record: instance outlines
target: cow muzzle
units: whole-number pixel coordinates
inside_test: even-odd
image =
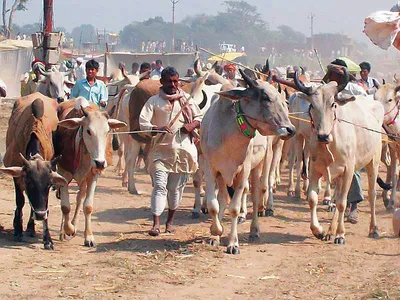
[[[106,165],[106,162],[105,161],[95,160],[94,161],[96,170],[97,169],[101,169],[99,170],[105,169]]]
[[[296,134],[296,128],[293,126],[289,126],[285,127],[282,127],[277,130],[277,134],[281,139],[286,140],[292,137]]]
[[[322,143],[327,144],[331,142],[332,141],[332,137],[331,134],[317,134],[317,139],[319,143]]]
[[[44,211],[38,211],[34,210],[33,217],[34,220],[41,221],[46,220],[48,217],[48,210]]]

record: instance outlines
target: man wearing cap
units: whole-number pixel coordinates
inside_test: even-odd
[[[327,66],[327,72],[323,79],[323,81],[327,83],[331,81],[336,81],[340,85],[344,80],[344,74],[343,69],[347,67],[347,63],[342,60],[336,59]],[[355,77],[352,75],[350,75],[350,80],[343,91],[341,93],[349,95],[362,95],[366,96],[367,94],[365,90],[357,83]]]
[[[357,80],[364,88],[369,95],[374,94],[379,87],[379,83],[376,79],[369,76],[370,70],[371,72],[371,67],[370,63],[366,62],[363,62],[359,64],[359,65],[361,69],[360,73],[361,79]]]
[[[227,64],[224,66],[225,76],[223,76],[232,82],[232,83],[235,87],[240,86],[239,82],[236,79],[236,68],[235,64]]]
[[[75,80],[78,81],[86,78],[86,73],[85,68],[83,64],[83,59],[82,57],[78,57],[76,60],[76,66],[74,72],[75,70]]]

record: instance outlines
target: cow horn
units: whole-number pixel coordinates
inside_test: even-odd
[[[203,89],[202,91],[203,99],[201,103],[197,106],[201,109],[202,109],[206,106],[208,99],[207,95]]]
[[[196,74],[200,77],[203,77],[204,73],[201,69],[200,66],[200,59],[197,59],[194,63],[194,70]]]
[[[81,110],[84,116],[87,117],[88,117],[88,113],[84,107],[82,106],[81,105]]]
[[[278,92],[281,93],[282,91],[280,83],[278,81]]]
[[[251,79],[242,69],[239,69],[239,71],[246,84],[251,88],[255,88],[258,84],[255,80]]]
[[[269,60],[268,58],[266,61],[266,63],[264,67],[264,71],[265,75],[269,70],[270,72]]]
[[[20,156],[22,160],[23,165],[26,167],[30,167],[30,163],[29,162],[24,156],[22,153],[19,153]]]
[[[344,90],[348,83],[350,79],[349,74],[347,70],[347,68],[343,68],[344,78],[344,82],[342,84],[338,85],[338,93]]]
[[[294,80],[296,88],[301,92],[302,92],[307,95],[311,95],[312,89],[311,87],[306,87],[299,78],[298,75],[298,71],[296,71],[294,75]]]
[[[385,85],[386,83],[385,79],[383,77],[382,82],[382,84]]]
[[[215,61],[214,64],[213,64],[211,69],[215,70],[215,69],[218,65],[218,61]]]
[[[152,72],[149,70],[147,71],[140,74],[139,74],[138,78],[139,76],[139,82],[141,80],[150,74]]]
[[[45,66],[42,63],[38,62],[39,63],[35,63],[33,69],[37,68],[40,73],[44,76],[46,76],[46,77],[50,75],[50,72],[49,72],[45,70]]]
[[[56,166],[62,158],[62,155],[57,155],[59,156],[55,156],[50,162],[50,165],[53,171],[55,171]]]

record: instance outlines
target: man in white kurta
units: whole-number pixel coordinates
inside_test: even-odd
[[[166,232],[173,232],[173,219],[182,197],[184,188],[188,180],[190,174],[195,172],[198,168],[197,159],[197,152],[195,144],[195,138],[193,135],[193,130],[199,127],[202,116],[199,107],[186,95],[178,87],[178,83],[179,75],[175,69],[171,67],[167,67],[162,71],[160,81],[162,85],[159,94],[152,97],[145,104],[141,112],[139,120],[141,130],[147,130],[162,131],[153,138],[151,150],[149,156],[149,172],[152,176],[153,188],[151,199],[151,208],[153,216],[153,226],[149,234],[156,237],[160,232],[160,216],[164,210],[168,199],[168,217],[166,225]],[[178,118],[172,125],[171,122],[178,114]]]

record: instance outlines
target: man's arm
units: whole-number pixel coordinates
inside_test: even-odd
[[[99,96],[100,101],[99,101],[101,106],[104,107],[106,107],[108,100],[108,91],[106,86],[103,82],[103,84],[101,84],[100,93],[100,98]]]
[[[71,98],[75,98],[79,97],[79,89],[80,81],[76,81],[76,82],[71,91]]]

